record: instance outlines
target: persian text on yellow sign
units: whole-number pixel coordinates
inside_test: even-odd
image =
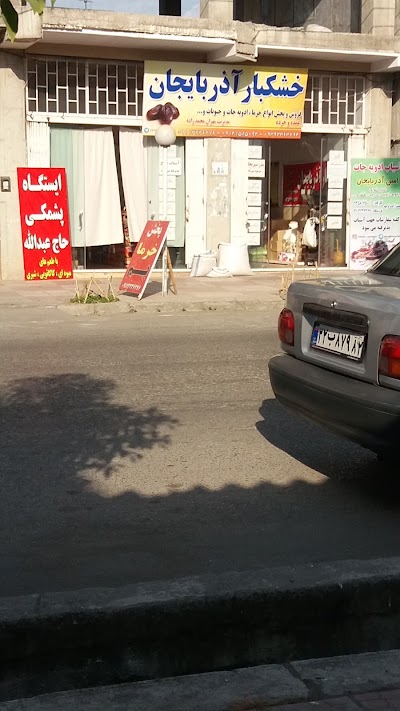
[[[147,61],[145,65],[144,100],[144,116],[143,133],[152,136],[161,124],[171,124],[178,136],[216,136],[260,138],[284,137],[299,138],[301,133],[307,82],[307,70],[257,67],[233,67],[209,64],[171,63]]]

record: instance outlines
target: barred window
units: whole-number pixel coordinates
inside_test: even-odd
[[[27,95],[28,112],[34,113],[95,118],[142,118],[144,65],[140,62],[122,63],[115,63],[58,58],[37,58],[28,60]],[[364,127],[364,104],[366,85],[364,77],[310,73],[308,81],[305,103],[304,124],[316,126]]]
[[[123,63],[96,62],[83,60],[39,58],[28,60],[28,80],[27,93],[28,111],[34,113],[73,115],[92,117],[138,118],[142,116],[144,66],[141,62]]]
[[[365,78],[356,76],[349,76],[314,74],[310,74],[308,81],[305,104],[304,123],[314,125],[325,125],[345,127],[363,127],[364,119]]]

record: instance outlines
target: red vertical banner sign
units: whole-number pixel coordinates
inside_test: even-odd
[[[167,230],[169,225],[169,221],[148,221],[144,229],[131,260],[124,277],[121,282],[119,290],[123,292],[127,292],[136,295],[139,299],[142,297],[151,274],[159,256],[167,236]]]
[[[66,173],[64,168],[17,168],[23,251],[25,276],[25,280],[52,280],[69,279],[73,278],[72,263],[72,255],[70,235]]]

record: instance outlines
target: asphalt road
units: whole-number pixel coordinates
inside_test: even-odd
[[[264,313],[134,314],[105,319],[92,317],[67,318],[54,311],[21,310],[5,310],[0,317],[0,471],[1,481],[0,526],[0,595],[123,584],[152,579],[318,561],[400,555],[399,485],[384,476],[372,455],[287,415],[272,397],[267,375],[267,358],[279,351],[273,318]]]

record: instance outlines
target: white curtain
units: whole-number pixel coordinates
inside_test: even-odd
[[[119,190],[114,141],[112,128],[92,129],[85,131],[84,142],[85,224],[86,246],[97,246],[121,243],[124,242],[121,214]]]
[[[51,163],[52,167],[62,167],[66,168],[71,237],[72,247],[85,247],[84,217],[85,213],[84,192],[84,172],[82,164],[82,157],[84,153],[84,143],[85,131],[78,128],[71,128],[56,126],[51,126],[50,135]]]
[[[120,149],[120,158],[123,187],[126,205],[130,238],[131,242],[135,242],[139,241],[147,220],[147,173],[143,137],[140,131],[127,128],[121,128],[119,133]]]
[[[48,122],[27,122],[27,138],[28,160],[28,167],[37,168],[42,168],[50,167],[50,130]]]

